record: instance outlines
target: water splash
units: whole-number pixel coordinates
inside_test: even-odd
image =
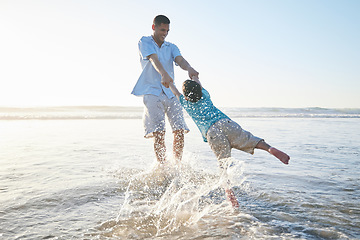
[[[187,231],[193,231],[198,225],[202,225],[215,215],[221,217],[226,213],[230,213],[235,211],[225,197],[224,190],[224,186],[231,187],[234,183],[238,186],[244,181],[242,178],[242,164],[233,164],[234,159],[227,159],[224,169],[220,174],[208,173],[202,170],[196,170],[185,161],[180,165],[170,163],[165,165],[156,164],[148,171],[141,172],[131,177],[125,192],[125,198],[116,220],[103,223],[99,230],[107,237],[119,237],[134,238],[161,237],[169,235],[173,236],[180,235]]]
[[[221,163],[224,170],[217,173],[209,173],[203,169],[199,170],[193,164],[195,160],[184,161],[181,165],[170,164],[166,165],[155,165],[147,171],[118,171],[119,182],[125,186],[121,188],[124,198],[119,207],[119,213],[116,219],[107,221],[97,227],[94,233],[86,236],[92,239],[201,239],[207,238],[216,239],[283,239],[316,238],[341,238],[341,232],[331,228],[325,229],[321,224],[315,223],[302,224],[299,218],[303,211],[293,207],[285,197],[278,199],[280,194],[256,189],[247,181],[243,173],[244,169],[244,164],[236,159],[230,158]],[[240,209],[232,208],[230,202],[226,200],[224,188],[232,187],[240,203]]]

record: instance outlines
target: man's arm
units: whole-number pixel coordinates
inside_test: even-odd
[[[194,76],[190,79],[196,82],[202,87],[202,85],[200,81],[197,76]]]
[[[179,100],[181,94],[176,87],[172,81],[169,86],[171,91],[173,92],[173,93],[178,99]]]
[[[197,77],[197,79],[199,74],[193,67],[192,69],[191,65],[180,55],[175,58],[175,62],[184,70],[188,71],[188,74],[191,80],[193,77]]]
[[[159,60],[157,54],[152,54],[148,56],[148,57],[150,61],[154,67],[156,71],[160,73],[162,78],[161,83],[167,88],[169,88],[169,84],[173,82],[173,80],[166,71]]]

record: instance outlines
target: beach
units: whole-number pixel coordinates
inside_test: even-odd
[[[203,142],[199,131],[188,116],[186,121],[191,131],[185,137],[185,148],[182,164],[178,166],[171,163],[172,136],[168,127],[166,137],[169,163],[160,167],[156,162],[151,140],[143,138],[142,108],[110,107],[64,107],[60,108],[38,108],[34,109],[0,108],[0,239],[7,239],[323,239],[360,239],[360,109],[247,109],[227,108],[225,113],[247,130],[290,155],[290,165],[285,165],[264,151],[256,150],[254,156],[234,149],[227,173],[240,204],[240,209],[233,209],[225,198],[222,184],[225,179],[220,173],[215,157],[207,143]]]

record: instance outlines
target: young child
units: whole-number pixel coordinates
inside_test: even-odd
[[[255,148],[265,150],[280,160],[283,164],[289,164],[290,157],[285,153],[269,145],[262,139],[252,135],[250,132],[244,130],[236,123],[214,106],[207,91],[201,86],[199,79],[193,77],[193,80],[186,80],[183,84],[183,95],[179,92],[173,83],[170,84],[170,89],[179,100],[181,104],[196,124],[202,135],[204,142],[208,142],[220,163],[220,167],[222,167],[222,160],[231,157],[231,149],[233,148],[253,154]],[[233,207],[239,207],[239,204],[232,189],[225,188],[225,192]]]

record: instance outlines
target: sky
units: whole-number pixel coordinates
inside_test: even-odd
[[[360,108],[360,0],[246,0],[166,1],[160,2],[137,0],[0,0],[0,106],[59,106],[76,105],[143,106],[142,98],[130,94],[141,72],[138,50],[138,41],[143,36],[151,36],[153,18],[160,13],[170,18],[170,31],[166,40],[176,44],[184,57],[198,72],[203,86],[209,91],[216,106],[229,107],[287,107]],[[186,72],[176,67],[175,82],[179,87],[188,77]]]

